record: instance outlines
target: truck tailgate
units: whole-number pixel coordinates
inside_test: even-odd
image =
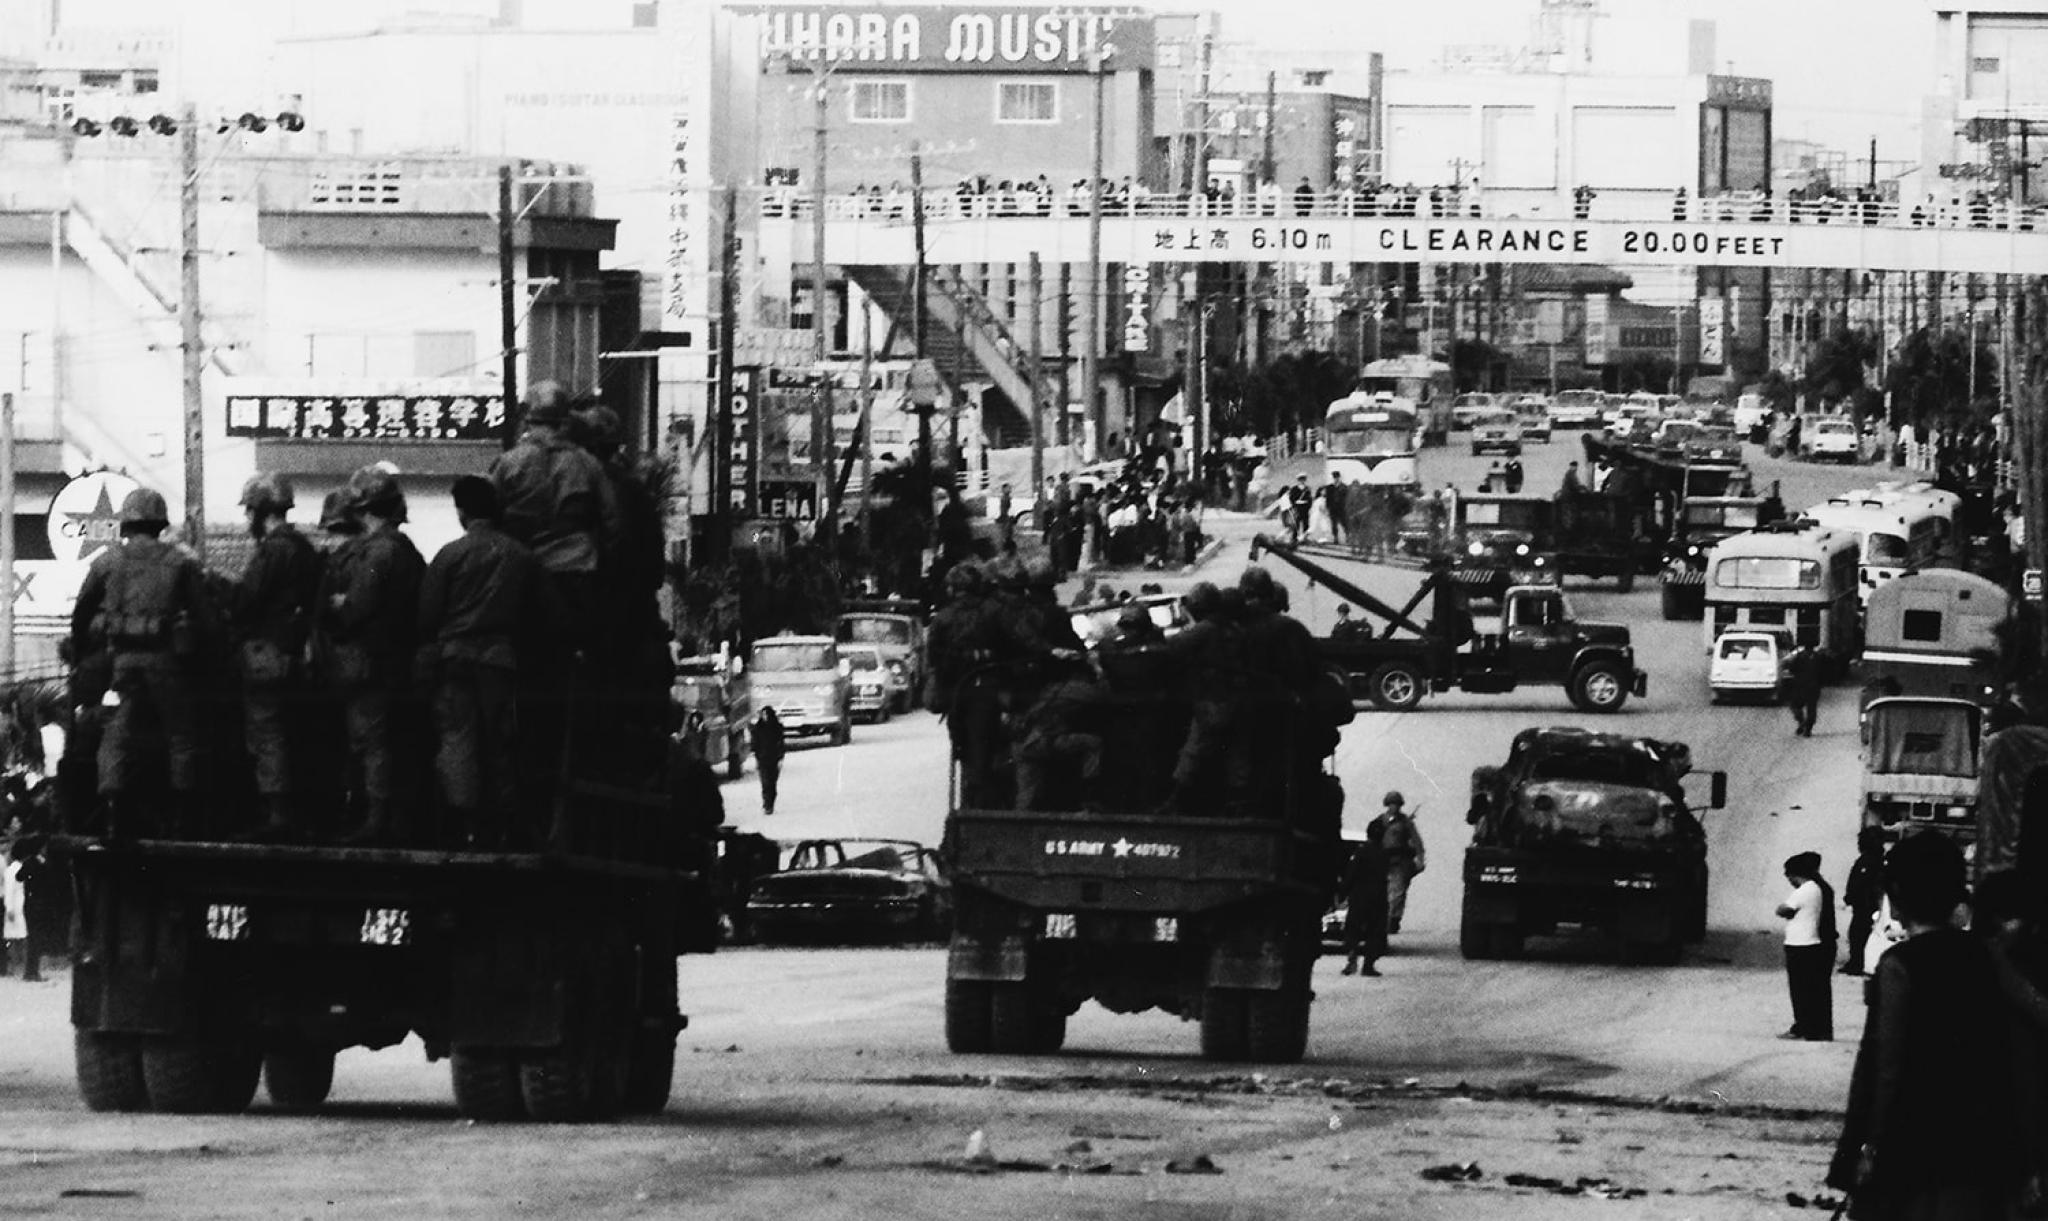
[[[948,863],[956,885],[978,889],[1031,908],[1066,911],[1193,912],[1284,889],[1314,890],[1304,874],[1314,863],[1309,840],[1281,822],[1109,814],[960,810],[948,823]]]

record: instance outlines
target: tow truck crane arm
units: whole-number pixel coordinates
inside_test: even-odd
[[[1403,607],[1397,609],[1354,584],[1338,576],[1300,553],[1296,545],[1261,534],[1253,539],[1250,554],[1251,562],[1258,562],[1262,551],[1268,552],[1301,573],[1313,583],[1322,585],[1384,620],[1385,625],[1378,634],[1379,638],[1389,638],[1397,628],[1403,628],[1421,637],[1431,637],[1430,629],[1412,619],[1413,612],[1436,588],[1444,578],[1433,571]]]

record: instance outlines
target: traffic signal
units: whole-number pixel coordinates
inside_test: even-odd
[[[275,121],[279,128],[287,132],[298,132],[304,130],[305,122],[302,115],[291,111],[286,111],[277,115]]]
[[[82,116],[75,118],[71,126],[73,132],[77,135],[83,137],[95,137],[99,135],[102,129],[101,124],[89,118]]]
[[[268,120],[252,112],[244,112],[237,121],[237,126],[242,130],[257,133],[264,131],[268,125]]]
[[[107,124],[107,128],[113,135],[130,138],[135,137],[140,129],[138,124],[132,117],[124,115],[112,118]]]
[[[160,136],[168,136],[176,134],[178,128],[176,120],[166,115],[160,113],[151,116],[147,122],[146,126],[151,133]]]

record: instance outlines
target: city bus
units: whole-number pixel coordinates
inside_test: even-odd
[[[1871,593],[1866,607],[1862,666],[1867,698],[1889,695],[1953,697],[1989,704],[1995,701],[1998,681],[1999,628],[2012,614],[2012,597],[1999,585],[1976,575],[1952,568],[1932,568],[1891,579]]]
[[[1389,402],[1415,414],[1419,446],[1446,444],[1450,428],[1450,414],[1455,395],[1450,365],[1418,355],[1407,355],[1370,362],[1365,366],[1347,403],[1369,400]]]
[[[1707,554],[1705,644],[1710,657],[1720,633],[1736,628],[1789,630],[1795,645],[1814,647],[1829,678],[1839,677],[1861,650],[1858,540],[1852,533],[1805,521],[1775,523],[1724,539]]]
[[[1922,568],[1955,561],[1955,517],[1960,497],[1926,483],[1884,483],[1872,488],[1842,494],[1805,510],[1805,517],[1828,527],[1855,534],[1860,549],[1859,602],[1867,605],[1873,591],[1882,584]]]
[[[1356,394],[1332,404],[1325,413],[1323,428],[1323,452],[1327,474],[1340,474],[1350,483],[1413,487],[1419,483],[1417,452],[1419,429],[1417,414],[1396,401],[1390,393],[1383,392],[1369,397]]]

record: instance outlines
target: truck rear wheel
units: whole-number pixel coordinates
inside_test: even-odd
[[[513,1053],[504,1049],[457,1045],[450,1056],[452,1085],[458,1111],[464,1118],[489,1122],[513,1121],[521,1118],[524,1112],[518,1063]]]
[[[269,1051],[263,1058],[262,1075],[265,1091],[275,1107],[286,1112],[310,1112],[320,1107],[329,1095],[334,1077],[335,1053],[331,1048],[295,1047]]]
[[[945,1029],[948,1048],[955,1053],[968,1054],[987,1053],[992,1047],[990,986],[986,981],[950,979],[946,982],[945,1005]]]
[[[1417,669],[1407,662],[1389,661],[1376,668],[1369,677],[1369,694],[1373,703],[1386,710],[1399,711],[1411,710],[1419,704],[1424,691],[1423,679]]]
[[[1202,997],[1200,1041],[1202,1055],[1207,1059],[1230,1062],[1244,1061],[1250,1052],[1248,1037],[1248,1010],[1245,993],[1237,989],[1207,987]]]
[[[159,1112],[183,1114],[236,1113],[246,1109],[255,1094],[261,1063],[257,1052],[180,1038],[157,1038],[144,1041],[141,1054],[142,1071],[151,1108]]]
[[[1250,1060],[1262,1063],[1297,1063],[1305,1056],[1308,1037],[1310,997],[1307,987],[1291,980],[1279,990],[1252,990],[1245,996],[1247,1053]]]
[[[147,1110],[149,1102],[138,1041],[133,1036],[78,1029],[74,1031],[75,1069],[81,1096],[90,1110],[97,1112],[135,1112]]]
[[[661,1030],[644,1029],[636,1033],[620,1109],[624,1114],[661,1114],[666,1108],[672,1091],[675,1062],[675,1037],[664,1024]]]
[[[578,1122],[592,1118],[600,1068],[596,1049],[583,1040],[571,1038],[556,1048],[526,1052],[520,1057],[518,1065],[519,1090],[526,1113],[538,1122]]]
[[[1592,662],[1582,667],[1572,675],[1569,694],[1573,703],[1585,712],[1610,713],[1619,711],[1626,703],[1629,696],[1628,679],[1615,664],[1608,662]]]
[[[1029,983],[1022,981],[1003,981],[989,984],[989,999],[991,1050],[998,1054],[1031,1054],[1041,1050],[1036,1006]]]
[[[1467,960],[1483,960],[1493,957],[1492,946],[1493,926],[1467,918],[1461,921],[1459,939],[1460,955]]]

